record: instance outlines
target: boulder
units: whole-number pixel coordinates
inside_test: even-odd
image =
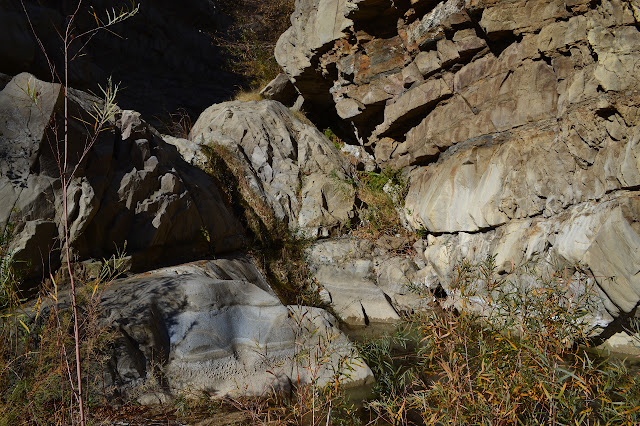
[[[68,140],[69,170],[75,170],[67,190],[69,233],[75,260],[108,257],[125,246],[128,253],[132,255],[134,270],[169,261],[188,260],[210,253],[232,251],[243,246],[243,230],[238,221],[227,209],[223,197],[214,180],[199,169],[184,162],[174,147],[164,142],[158,133],[141,119],[137,112],[117,110],[111,125],[96,135],[88,125],[93,119],[89,114],[100,101],[81,92],[69,90],[70,119]],[[64,234],[58,152],[63,152],[63,95],[59,85],[43,82],[23,72],[12,79],[0,94],[0,192],[4,201],[0,207],[0,225],[4,229],[10,222],[15,225],[13,245],[16,259],[29,266],[29,275],[37,280],[50,265],[54,271],[60,263],[60,254],[56,251]],[[203,230],[207,232],[208,240],[203,237]]]
[[[202,145],[218,145],[232,155],[238,169],[235,173],[248,181],[252,191],[251,198],[247,202],[253,206],[259,199],[265,202],[271,212],[256,212],[268,223],[270,215],[288,224],[289,229],[311,237],[328,235],[355,215],[355,194],[353,190],[343,192],[339,183],[351,175],[350,163],[326,137],[310,124],[301,120],[280,103],[275,101],[247,102],[236,101],[213,105],[203,112],[191,130],[190,139]]]
[[[345,323],[350,326],[364,326],[396,323],[400,318],[399,313],[428,308],[430,300],[419,296],[418,289],[423,289],[423,277],[417,266],[412,260],[397,254],[383,241],[379,241],[375,244],[368,240],[350,237],[343,237],[318,242],[309,248],[307,259],[312,275],[319,285],[320,293]]]
[[[294,86],[285,73],[280,73],[269,83],[261,90],[260,94],[266,99],[280,102],[289,107],[293,106],[298,98],[298,94]]]
[[[113,386],[120,393],[151,402],[185,392],[205,391],[216,396],[264,395],[276,391],[291,391],[294,386],[309,384],[321,386],[336,378],[348,386],[372,381],[372,372],[357,354],[355,348],[338,328],[335,319],[324,310],[302,306],[283,306],[251,261],[243,257],[230,257],[161,269],[115,281],[101,296],[102,321],[116,332],[116,339],[107,368],[107,386]]]

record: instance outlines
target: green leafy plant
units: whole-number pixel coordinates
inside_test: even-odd
[[[358,210],[358,224],[350,223],[355,233],[366,238],[377,238],[384,234],[392,235],[401,234],[410,239],[411,237],[403,226],[400,220],[400,215],[406,194],[407,186],[400,170],[386,169],[382,172],[360,171],[352,178],[340,178],[335,171],[330,175],[338,189],[345,194],[352,194],[354,190],[357,197],[362,203]]]

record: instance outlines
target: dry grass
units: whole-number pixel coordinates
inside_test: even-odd
[[[599,359],[582,349],[589,344],[588,334],[590,327],[587,321],[594,293],[590,291],[588,281],[580,275],[561,271],[545,276],[529,271],[537,281],[521,288],[513,280],[517,276],[496,276],[493,257],[479,264],[462,263],[452,285],[458,289],[462,303],[483,303],[488,306],[480,316],[469,311],[443,310],[436,307],[430,312],[408,318],[410,331],[386,343],[373,341],[365,344],[361,353],[374,369],[379,383],[377,399],[369,403],[370,409],[380,418],[393,424],[449,424],[456,425],[479,424],[495,425],[508,424],[538,425],[549,424],[631,425],[640,422],[640,375],[631,373],[619,361]],[[412,342],[411,363],[405,363],[395,357],[390,348],[403,340]]]
[[[294,0],[275,0],[271,1],[255,0],[223,0],[218,3],[224,14],[231,17],[233,21],[231,27],[211,36],[214,44],[219,45],[228,56],[227,69],[244,77],[246,84],[244,89],[259,89],[268,83],[280,72],[280,68],[275,59],[273,54],[276,42],[280,36],[290,25],[289,18],[294,9]]]
[[[265,99],[260,93],[260,89],[255,89],[253,90],[241,90],[235,94],[234,99],[236,101],[246,102],[255,101],[260,101]]]

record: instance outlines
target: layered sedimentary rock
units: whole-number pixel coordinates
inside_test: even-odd
[[[579,264],[592,274],[602,294],[602,317],[632,314],[640,299],[640,213],[637,209],[640,168],[638,140],[640,85],[637,69],[640,58],[640,5],[635,1],[605,0],[601,2],[540,0],[528,1],[447,0],[443,1],[306,0],[298,3],[290,28],[279,40],[275,56],[302,95],[321,109],[331,109],[345,122],[343,129],[355,127],[354,137],[373,154],[379,167],[404,168],[411,174],[404,212],[413,229],[432,236],[425,243],[426,257],[439,281],[446,283],[457,262],[466,257],[479,259],[495,254],[504,271],[526,262],[559,259],[560,263]]]
[[[91,124],[94,120],[89,114],[100,101],[73,89],[69,93],[69,130],[66,151],[64,142],[63,95],[60,85],[42,82],[29,74],[24,73],[13,78],[0,94],[0,225],[4,231],[9,224],[14,225],[12,249],[21,266],[27,265],[33,278],[41,278],[40,272],[50,266],[54,272],[60,263],[61,255],[58,250],[64,234],[60,168],[67,152],[68,171],[73,173],[67,193],[69,234],[75,260],[100,259],[126,247],[135,268],[142,268],[160,262],[192,259],[213,252],[228,252],[243,246],[243,231],[238,221],[227,208],[223,197],[214,180],[202,171],[184,161],[173,146],[164,142],[158,133],[145,123],[137,112],[117,110],[113,122],[96,135]],[[204,229],[210,236],[207,242],[202,235]]]
[[[398,322],[401,314],[419,309],[426,309],[432,300],[418,297],[418,289],[423,285],[425,277],[421,275],[419,268],[412,260],[396,252],[407,244],[402,238],[388,237],[375,243],[363,238],[344,237],[318,241],[308,251],[307,260],[311,271],[320,288],[320,293],[326,302],[331,304],[336,312],[348,326],[360,326]]]

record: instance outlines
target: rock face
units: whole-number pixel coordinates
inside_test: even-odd
[[[320,288],[325,300],[332,305],[336,312],[347,325],[354,326],[373,325],[377,323],[394,323],[400,319],[399,313],[428,308],[429,300],[420,298],[417,291],[411,291],[421,287],[425,281],[418,267],[413,261],[384,247],[381,240],[377,245],[366,239],[346,238],[324,240],[316,243],[309,249],[308,258],[309,267]]]
[[[445,284],[454,268],[463,257],[478,259],[495,254],[503,270],[531,261],[557,259],[562,263],[579,264],[594,276],[603,298],[602,319],[632,314],[640,299],[640,212],[637,208],[640,182],[639,129],[640,82],[635,68],[640,60],[640,6],[634,1],[605,0],[601,2],[541,0],[464,0],[396,2],[384,0],[307,0],[298,2],[291,27],[279,40],[275,56],[301,95],[321,109],[330,109],[355,129],[379,167],[410,168],[411,176],[405,206],[406,218],[413,229],[431,235],[424,252],[435,279]]]
[[[170,0],[147,0],[140,3],[138,15],[111,28],[118,36],[105,31],[93,38],[83,51],[84,55],[75,59],[70,66],[70,86],[80,89],[96,91],[96,83],[104,84],[109,76],[127,88],[118,96],[122,106],[142,112],[147,119],[175,112],[180,107],[196,114],[214,102],[228,99],[239,80],[237,76],[221,71],[224,59],[219,48],[213,45],[208,34],[221,30],[230,24],[230,19],[222,14],[214,0],[189,0],[178,3]],[[12,75],[27,71],[43,79],[52,79],[49,67],[33,35],[20,0],[0,0],[0,28],[4,28],[0,36],[0,71]],[[24,0],[25,5],[34,28],[50,59],[57,65],[60,76],[62,68],[62,45],[56,29],[61,31],[67,16],[71,14],[77,3],[52,0]],[[101,19],[106,19],[106,12],[130,6],[130,1],[95,0],[89,4],[85,2],[76,19],[79,32],[95,27],[95,20],[89,9],[90,5]],[[81,46],[82,42],[72,46],[72,53]],[[215,78],[202,79],[202,75],[215,75]]]
[[[291,390],[293,385],[315,383],[321,387],[337,374],[346,385],[372,381],[372,373],[355,351],[354,347],[337,327],[335,319],[325,311],[315,308],[282,305],[252,263],[242,256],[194,263],[149,272],[143,275],[116,281],[103,295],[101,304],[106,323],[118,331],[115,349],[109,364],[108,382],[127,395],[137,395],[143,403],[157,401],[165,395],[171,396],[185,390],[192,392],[202,390],[221,396],[230,394],[259,395],[278,390]],[[334,371],[341,364],[344,371]]]
[[[213,179],[197,168],[184,161],[173,146],[168,144],[133,111],[118,111],[112,127],[99,133],[86,155],[81,155],[94,134],[86,124],[93,120],[88,114],[96,100],[81,92],[70,91],[69,171],[77,168],[68,191],[68,214],[72,246],[77,260],[107,257],[126,244],[127,252],[132,255],[133,268],[138,269],[164,261],[189,260],[207,253],[231,251],[242,247],[243,231],[237,219],[227,210],[221,194]],[[34,278],[41,278],[40,271],[50,265],[54,271],[60,263],[59,242],[63,237],[61,188],[57,152],[63,152],[63,122],[62,117],[63,95],[59,85],[41,82],[29,74],[23,73],[13,78],[0,94],[0,199],[0,225],[4,230],[9,222],[15,225],[13,247],[19,260],[27,262]],[[208,242],[202,235],[204,229],[210,237]]]
[[[278,221],[284,221],[292,231],[297,231],[307,236],[326,236],[355,215],[355,192],[342,190],[339,182],[351,175],[351,165],[330,141],[312,125],[299,120],[287,107],[276,101],[246,102],[236,101],[213,105],[203,112],[191,129],[190,140],[205,145],[220,145],[230,152],[239,166],[238,172],[249,182],[255,196],[267,204]]]

